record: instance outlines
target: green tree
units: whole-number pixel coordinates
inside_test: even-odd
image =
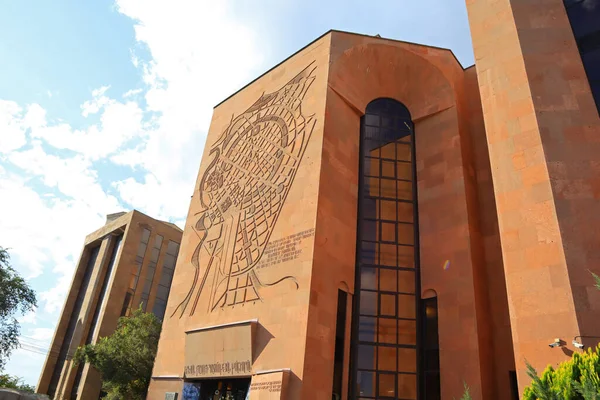
[[[37,308],[37,300],[35,292],[31,289],[27,283],[10,264],[10,256],[6,248],[0,247],[0,371],[3,370],[13,350],[19,347],[20,324],[15,317],[17,313],[24,314]]]
[[[472,398],[470,394],[470,389],[468,385],[464,381],[464,392],[460,400],[472,400]]]
[[[13,389],[25,392],[31,393],[35,393],[35,388],[32,386],[24,383],[22,379],[18,377],[5,374],[0,374],[0,388],[4,388]]]
[[[124,399],[131,400],[144,399],[149,385],[161,328],[161,323],[154,314],[144,312],[140,307],[129,317],[120,317],[116,331],[112,335],[102,338],[97,343],[79,347],[74,356],[75,366],[84,363],[89,363],[101,373],[103,382],[103,388],[107,393],[107,399],[113,400]]]
[[[600,290],[600,276],[594,273],[591,273],[595,281],[595,285],[598,290]]]

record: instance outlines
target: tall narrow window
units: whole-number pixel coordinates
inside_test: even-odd
[[[140,274],[143,263],[149,240],[151,232],[148,228],[144,228],[136,257],[135,262],[134,269],[131,274],[130,279],[129,286],[125,298],[121,314],[121,316],[128,315],[131,311],[132,303],[134,299],[138,284]]]
[[[416,295],[419,284],[418,275],[418,236],[415,229],[416,201],[413,124],[408,109],[396,100],[382,98],[372,101],[367,107],[365,116],[361,119],[357,248],[354,315],[352,349],[352,399],[417,399],[417,307]]]
[[[600,112],[600,0],[563,0],[566,8],[567,12],[583,63],[591,88],[597,106]]]
[[[336,334],[334,348],[334,368],[333,395],[333,400],[341,400],[342,396],[343,373],[344,363],[344,358],[346,327],[347,294],[344,290],[338,290],[337,314],[336,323]]]
[[[148,265],[145,284],[142,293],[141,297],[142,307],[144,311],[146,311],[150,293],[152,287],[157,264],[163,240],[163,236],[160,235],[156,235],[153,249],[152,250],[150,261]]]
[[[423,369],[421,398],[425,400],[441,400],[440,376],[439,347],[438,324],[438,312],[437,297],[423,299],[421,308],[422,316],[422,321],[421,340],[423,360]]]
[[[166,308],[169,293],[178,254],[179,248],[179,243],[169,241],[166,252],[162,269],[160,281],[158,282],[158,286],[156,296],[154,300],[153,313],[161,320],[163,319]]]

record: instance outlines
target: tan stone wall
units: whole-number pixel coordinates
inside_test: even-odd
[[[468,120],[472,146],[473,164],[477,183],[478,219],[484,257],[485,274],[482,278],[486,283],[491,333],[493,346],[487,360],[481,360],[492,366],[494,377],[493,391],[498,399],[511,399],[509,375],[507,371],[515,370],[515,366],[507,297],[502,255],[498,225],[496,204],[484,124],[476,72],[475,67],[465,69],[465,91],[469,116]]]
[[[300,398],[304,365],[309,298],[313,268],[314,233],[317,210],[329,45],[329,37],[324,37],[263,76],[215,108],[194,194],[191,203],[154,369],[153,376],[182,376],[184,371],[185,332],[192,329],[257,318],[258,322],[254,344],[253,371],[291,368],[291,377],[287,390],[291,399]],[[294,162],[285,155],[282,161],[286,165],[278,174],[295,171],[293,182],[264,174],[262,187],[254,168],[277,154],[262,154],[257,150],[270,146],[264,142],[256,143],[255,153],[244,153],[248,148],[238,148],[238,153],[227,154],[229,142],[219,140],[233,121],[234,139],[247,137],[246,128],[238,117],[243,114],[261,128],[261,133],[276,133],[287,128],[290,142],[297,135],[305,135],[306,145],[302,158],[298,156],[300,141],[283,146]],[[264,95],[275,93],[289,99],[293,94],[279,90],[304,70],[311,83],[298,108],[300,99],[287,104],[296,117],[295,124],[285,110],[265,111],[256,116],[251,108]],[[181,382],[152,379],[148,399],[163,399],[165,391],[180,391]],[[214,174],[215,166],[234,165],[237,171],[248,170],[237,188],[226,168],[221,176]],[[247,203],[227,202],[227,195],[218,188],[227,187],[229,199],[236,199],[239,188],[249,197]],[[250,270],[236,275],[234,269],[230,284],[221,279],[230,277],[229,268],[245,267],[252,258]],[[240,287],[251,283],[243,298],[230,297],[236,285]],[[224,221],[209,222],[207,217],[216,213],[224,215]],[[283,252],[292,246],[296,249],[293,258],[287,260]],[[259,245],[264,234],[268,235],[269,249]],[[302,128],[303,123],[314,121],[314,128]],[[285,123],[274,122],[276,114],[284,117]],[[263,225],[261,211],[266,211],[267,225]],[[200,243],[197,271],[195,252]],[[224,305],[220,300],[223,293],[227,293]],[[284,202],[278,193],[287,193]],[[254,193],[248,188],[258,189],[261,193]],[[245,159],[235,158],[243,152]],[[272,190],[281,184],[280,191]],[[293,91],[302,89],[288,86]],[[303,398],[314,398],[303,393]],[[271,119],[257,121],[263,117]],[[235,251],[245,249],[241,254]],[[297,169],[292,166],[299,162]]]
[[[121,312],[125,295],[134,263],[143,228],[145,226],[152,230],[151,241],[156,234],[164,235],[165,241],[172,240],[180,243],[181,231],[160,221],[155,220],[136,211],[132,211],[112,221],[86,237],[84,250],[58,326],[51,346],[53,350],[47,358],[37,389],[39,393],[46,393],[73,309],[73,305],[80,289],[81,282],[89,257],[90,249],[101,242],[100,249],[82,305],[68,354],[72,355],[77,347],[84,344],[90,332],[93,316],[98,306],[102,307],[96,328],[92,338],[92,344],[100,337],[110,335],[114,330]],[[96,398],[100,392],[101,384],[99,373],[86,365],[83,369],[77,399]],[[60,377],[56,399],[69,398],[76,379],[77,370],[68,357]],[[100,293],[115,242],[114,237],[106,236],[117,230],[124,230],[123,240],[109,280],[103,306],[99,304]],[[151,246],[148,247],[142,268],[142,275],[147,267]],[[140,276],[139,290],[141,294],[144,282]],[[166,243],[161,250],[161,256],[166,250]],[[159,281],[155,278],[154,286]]]
[[[600,122],[562,0],[528,1],[502,0],[498,1],[472,0],[467,3],[484,115],[497,208],[516,362],[521,391],[529,381],[525,368],[525,359],[541,370],[548,364],[556,364],[566,359],[574,350],[569,344],[564,352],[547,346],[555,338],[560,338],[569,343],[575,335],[594,335],[599,329],[600,296],[595,292],[589,270],[598,272],[598,220],[600,213],[598,170],[600,163],[600,146],[596,138],[600,133]]]

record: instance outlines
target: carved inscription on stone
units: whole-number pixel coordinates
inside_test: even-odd
[[[223,376],[230,376],[249,375],[251,372],[251,363],[249,360],[240,362],[241,361],[218,363],[208,364],[186,365],[184,369],[186,377],[200,377]]]
[[[251,384],[250,389],[251,392],[256,391],[280,392],[281,392],[282,386],[282,381],[278,381],[256,382]]]
[[[303,240],[314,236],[315,228],[304,231],[279,239],[271,241],[267,244],[265,251],[261,260],[257,267],[259,269],[270,267],[278,264],[297,259],[302,252],[301,244]]]
[[[178,314],[180,319],[186,312],[193,316],[204,288],[211,292],[207,300],[207,312],[261,300],[261,289],[290,280],[298,289],[298,284],[294,276],[275,276],[270,272],[266,278],[257,274],[259,265],[292,185],[316,123],[315,115],[306,115],[302,108],[304,98],[315,79],[313,73],[316,68],[311,64],[276,92],[262,95],[253,105],[240,115],[232,116],[232,121],[223,133],[210,148],[208,165],[200,178],[197,199],[203,209],[193,216],[192,230],[197,239],[197,245],[189,261],[194,270],[189,289],[178,303],[171,316]]]

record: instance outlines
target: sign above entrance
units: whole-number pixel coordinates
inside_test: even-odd
[[[252,349],[253,339],[256,323],[255,321],[245,321],[238,324],[231,324],[219,327],[213,327],[203,330],[190,331],[186,334],[184,378],[202,378],[234,376],[250,376],[252,372]]]

